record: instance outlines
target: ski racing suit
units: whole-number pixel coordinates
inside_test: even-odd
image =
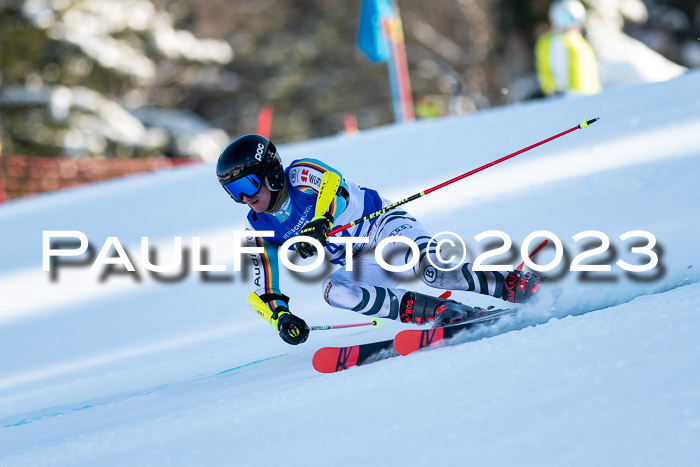
[[[396,208],[356,225],[338,234],[347,237],[369,237],[368,243],[352,243],[353,271],[348,271],[342,266],[322,282],[323,297],[329,305],[375,317],[406,321],[400,314],[400,302],[407,291],[396,287],[409,276],[418,277],[427,285],[433,288],[469,291],[501,298],[507,273],[486,271],[472,271],[471,264],[465,263],[450,271],[441,271],[429,263],[428,254],[436,265],[435,241],[428,245],[431,237],[417,220],[404,210]],[[251,254],[252,278],[259,296],[266,294],[282,294],[279,283],[279,248],[287,240],[298,235],[300,231],[314,216],[316,201],[322,177],[326,171],[333,171],[341,177],[341,185],[328,211],[332,215],[336,225],[344,225],[381,209],[391,204],[374,190],[359,186],[343,177],[337,170],[315,159],[294,160],[285,170],[287,196],[280,209],[275,212],[255,213],[252,209],[247,216],[246,229],[256,231],[274,231],[274,237],[247,237],[248,246],[263,247],[262,252]],[[420,252],[419,261],[406,273],[391,273],[380,266],[375,259],[374,249],[384,238],[401,235],[415,242]],[[405,243],[395,242],[384,249],[382,257],[393,266],[406,266],[412,259],[412,251]],[[327,259],[333,264],[344,266],[346,262],[346,248],[344,244],[329,243],[325,248]],[[268,305],[273,309],[282,303],[273,299]]]

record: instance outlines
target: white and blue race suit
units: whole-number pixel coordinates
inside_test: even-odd
[[[340,267],[322,282],[323,298],[332,306],[380,318],[399,319],[399,305],[406,290],[396,287],[409,276],[418,277],[426,284],[434,288],[470,291],[501,298],[505,274],[500,272],[474,272],[468,262],[450,271],[439,271],[428,260],[428,254],[436,265],[435,242],[429,244],[430,236],[419,222],[404,210],[396,208],[341,232],[344,237],[369,237],[369,242],[352,244],[353,272]],[[334,217],[334,225],[345,225],[392,204],[374,190],[360,186],[343,178],[339,171],[315,159],[294,160],[286,169],[287,197],[276,212],[255,213],[252,209],[248,214],[246,226],[247,230],[275,232],[273,237],[248,237],[249,246],[263,247],[262,253],[251,253],[251,272],[257,295],[282,294],[279,282],[279,248],[285,241],[298,235],[300,231],[314,216],[316,202],[322,176],[327,171],[333,171],[341,177],[341,188],[346,196],[338,194],[327,211]],[[416,243],[420,252],[420,259],[408,273],[391,273],[380,266],[375,259],[374,249],[383,239],[396,236],[406,237]],[[412,259],[412,252],[405,243],[395,242],[384,249],[383,256],[388,263],[399,266],[408,264]],[[345,245],[328,242],[324,253],[330,262],[343,267],[346,261]],[[277,299],[267,303],[273,309],[282,303]]]

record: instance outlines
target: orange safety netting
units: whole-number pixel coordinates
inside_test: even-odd
[[[183,158],[157,157],[137,159],[79,158],[59,157],[27,156],[10,154],[2,154],[0,158],[0,202],[33,194],[120,177],[141,172],[152,171],[201,161],[196,158]]]

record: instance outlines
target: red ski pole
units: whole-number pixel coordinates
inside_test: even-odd
[[[419,198],[458,181],[498,164],[523,153],[541,145],[565,135],[578,129],[587,128],[593,123],[600,119],[594,118],[589,120],[585,120],[576,126],[565,131],[508,155],[472,170],[452,179],[421,192],[415,194],[407,198],[392,204],[382,209],[344,225],[334,228],[327,233],[327,237],[334,235],[360,223],[373,218],[397,207]]]

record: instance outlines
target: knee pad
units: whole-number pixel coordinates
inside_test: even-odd
[[[333,281],[331,279],[327,278],[323,281],[322,285],[323,297],[326,302],[330,305],[329,296],[330,291],[333,285]]]
[[[347,309],[352,309],[363,296],[362,289],[356,284],[349,281],[328,278],[322,282],[322,291],[324,300],[331,306]]]

